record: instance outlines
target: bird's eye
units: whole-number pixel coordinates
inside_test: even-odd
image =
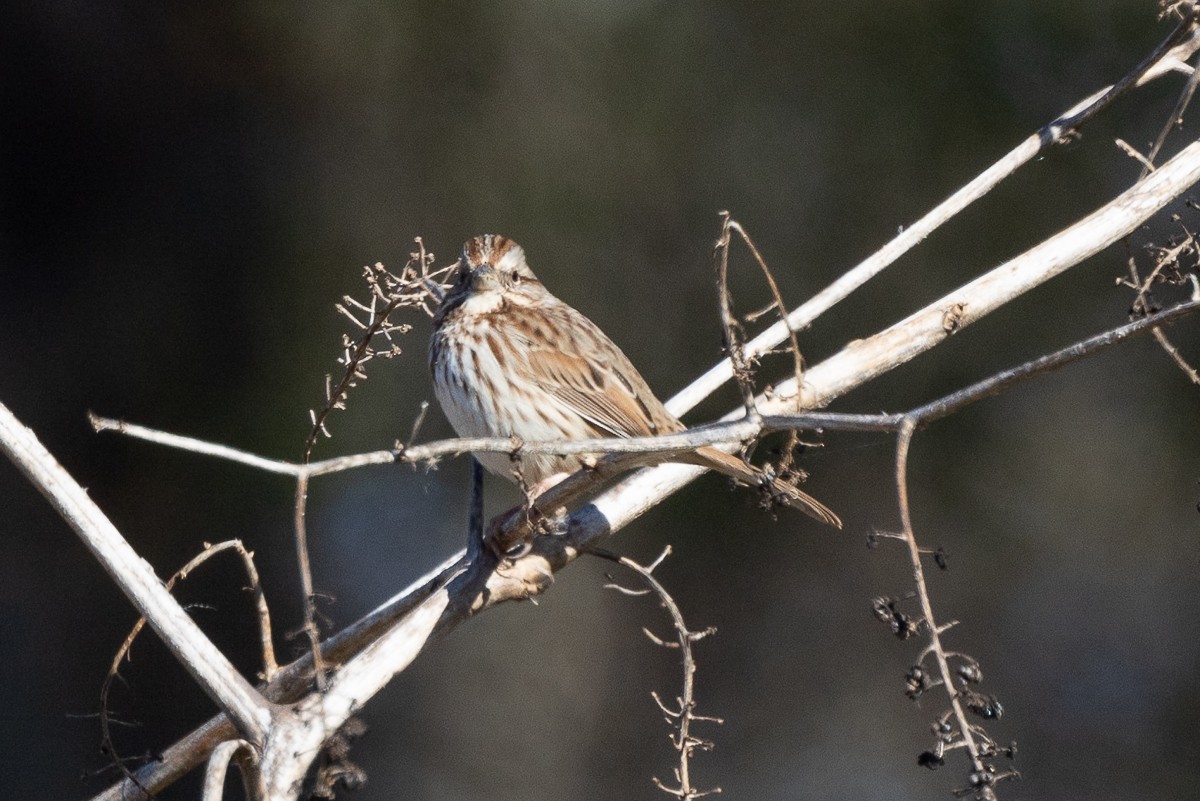
[[[514,284],[520,283],[522,279],[521,274],[517,271],[513,271],[511,274],[511,279]]]

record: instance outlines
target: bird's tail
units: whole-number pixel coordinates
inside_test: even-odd
[[[750,485],[761,486],[765,477],[763,472],[740,458],[710,446],[704,446],[685,456],[672,457],[672,461],[684,462],[712,469]],[[771,487],[813,518],[828,525],[841,529],[842,523],[839,517],[829,508],[808,494],[785,482],[773,478]]]

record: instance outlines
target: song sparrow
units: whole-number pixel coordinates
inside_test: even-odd
[[[529,441],[658,435],[682,431],[686,427],[667,411],[626,356],[593,322],[546,290],[528,266],[521,246],[503,236],[483,235],[465,242],[454,287],[448,292],[434,318],[429,356],[436,396],[452,426],[461,437],[516,437]],[[739,458],[707,445],[669,460],[704,466],[753,485],[763,485],[764,473]],[[581,468],[582,455],[527,454],[519,458],[520,471],[527,482],[541,484]],[[820,502],[789,484],[776,480],[773,487],[814,518],[840,528],[840,518]],[[476,457],[493,473],[513,479],[511,459],[505,453],[480,453]]]

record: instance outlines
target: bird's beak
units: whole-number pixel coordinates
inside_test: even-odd
[[[498,274],[494,267],[488,264],[484,264],[477,267],[471,271],[470,278],[470,283],[472,291],[483,291],[498,288],[499,285]]]

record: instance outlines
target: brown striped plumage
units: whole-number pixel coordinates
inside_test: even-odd
[[[435,316],[429,355],[437,399],[459,436],[518,437],[527,441],[642,436],[678,432],[685,426],[667,411],[626,356],[593,322],[546,290],[527,265],[521,247],[503,236],[483,235],[465,242],[455,283]],[[714,469],[750,484],[761,483],[762,472],[740,459],[708,446],[673,459]],[[560,474],[574,472],[583,464],[583,457],[528,454],[519,459],[523,476],[534,485]],[[817,520],[840,527],[840,519],[824,505],[790,485],[775,481],[776,488]],[[491,472],[512,479],[512,464],[507,453],[481,453],[477,457]]]

